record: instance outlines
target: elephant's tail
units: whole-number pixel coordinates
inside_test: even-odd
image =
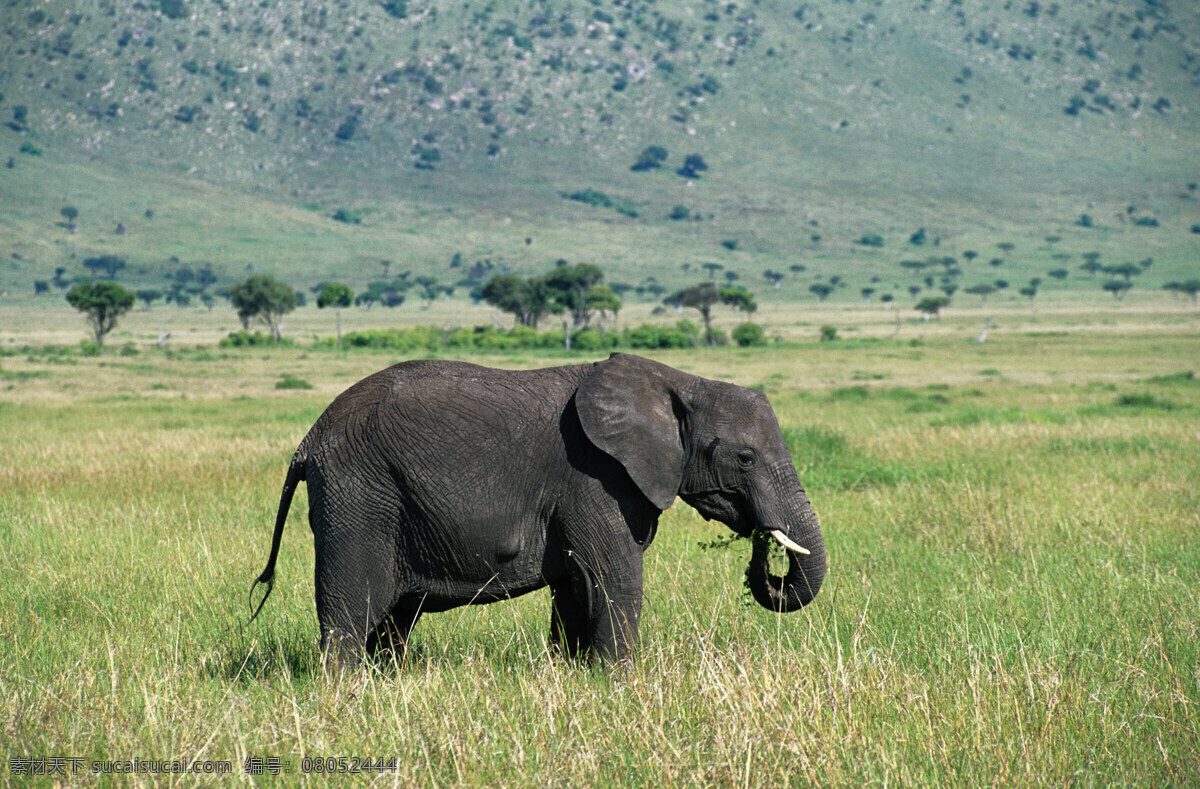
[[[252,623],[263,607],[273,588],[275,567],[281,543],[282,535],[294,493],[299,482],[305,479],[305,466],[306,456],[302,451],[298,451],[293,458],[283,486],[272,540],[272,544],[266,568],[252,584],[250,591],[250,606],[253,607],[253,592],[260,583],[266,584],[266,592],[246,624]]]

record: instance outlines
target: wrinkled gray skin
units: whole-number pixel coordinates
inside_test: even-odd
[[[340,664],[349,665],[378,650],[401,652],[420,614],[506,599],[550,586],[552,603],[550,640],[569,655],[590,654],[606,661],[626,659],[636,639],[641,602],[643,552],[653,539],[659,515],[679,496],[708,519],[720,520],[739,535],[755,537],[748,579],[754,599],[772,611],[793,611],[813,600],[824,578],[826,556],[818,521],[800,483],[768,401],[761,392],[694,376],[637,356],[618,354],[595,364],[510,372],[454,362],[416,361],[395,365],[355,384],[331,404],[298,447],[284,483],[268,565],[257,581],[270,586],[291,498],[299,480],[308,481],[310,525],[314,535],[316,606],[324,650]],[[767,566],[769,533],[778,529],[810,554],[790,553],[786,577],[771,576]]]

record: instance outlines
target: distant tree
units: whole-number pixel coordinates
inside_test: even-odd
[[[1080,216],[1076,223],[1079,226],[1085,228],[1094,228],[1094,220],[1090,215],[1085,213]]]
[[[786,275],[769,269],[763,272],[763,277],[772,284],[774,290],[779,290]]]
[[[708,170],[707,165],[699,154],[690,154],[685,158],[683,166],[678,169],[677,173],[682,176],[695,179],[701,177],[701,173]]]
[[[545,283],[554,293],[554,297],[569,313],[573,328],[587,328],[590,322],[590,315],[587,304],[587,296],[589,291],[603,280],[604,273],[597,265],[584,263],[572,265],[563,263],[545,277]]]
[[[915,246],[921,246],[926,244],[928,240],[926,231],[924,227],[920,228],[910,236],[908,243]]]
[[[748,315],[757,310],[757,305],[751,293],[741,286],[733,286],[720,289],[719,294],[719,300],[723,304]]]
[[[1193,306],[1196,306],[1198,301],[1198,294],[1200,294],[1200,279],[1190,279],[1183,282],[1169,282],[1164,285],[1164,289],[1172,291],[1190,296]]]
[[[807,271],[806,267],[802,264],[793,264],[789,266],[789,271],[796,273],[801,273]]]
[[[962,257],[969,262],[971,262],[978,257],[978,252],[971,250],[967,250],[962,253]]]
[[[668,156],[667,150],[661,146],[653,145],[643,150],[635,163],[631,168],[634,171],[647,171],[660,168]]]
[[[75,233],[76,227],[75,221],[80,213],[74,206],[65,206],[59,211],[66,221],[68,230]]]
[[[50,289],[50,285],[48,281],[42,280],[35,280],[34,284],[35,296],[39,296],[48,293]]]
[[[964,292],[980,296],[982,304],[986,305],[987,297],[998,291],[994,285],[983,283],[963,289]]]
[[[1110,292],[1117,301],[1121,301],[1132,287],[1131,281],[1123,280],[1108,280],[1101,286],[1104,290]]]
[[[876,289],[872,287],[865,287],[860,289],[860,294],[862,301],[866,303],[870,303],[872,297]]]
[[[1094,279],[1096,274],[1104,269],[1104,266],[1096,259],[1090,259],[1080,266],[1080,268],[1088,273],[1090,277]]]
[[[319,309],[331,308],[335,309],[337,328],[337,348],[342,346],[342,309],[353,304],[355,295],[352,289],[343,283],[332,282],[325,285],[319,293],[317,304]]]
[[[240,319],[244,328],[248,329],[251,321],[255,319],[261,320],[272,332],[277,343],[281,341],[282,320],[285,315],[295,309],[298,303],[297,292],[272,276],[264,274],[257,274],[230,288],[230,300]]]
[[[541,278],[527,279],[512,274],[498,274],[491,277],[483,287],[481,292],[485,302],[503,311],[512,314],[519,325],[536,328],[541,318],[548,314],[560,311],[564,308],[555,302],[551,290]]]
[[[1031,302],[1035,299],[1039,291],[1037,286],[1031,284],[1027,286],[1022,287],[1017,291],[1020,295],[1028,297]]]
[[[716,346],[716,339],[712,327],[712,319],[711,312],[712,308],[720,299],[721,293],[713,282],[704,282],[679,291],[671,297],[671,301],[681,307],[694,308],[700,312],[705,325],[707,343],[711,346]]]
[[[1069,276],[1069,272],[1065,269],[1059,268],[1048,271],[1048,275],[1060,281],[1065,279]]]
[[[145,309],[149,310],[153,302],[164,296],[163,291],[156,289],[138,289],[136,293],[137,298],[143,302]]]
[[[921,286],[917,285],[908,286],[907,290],[911,297],[915,299],[916,297],[922,290]]]
[[[859,245],[880,248],[884,246],[884,240],[882,236],[877,234],[868,234],[861,237],[857,242]]]
[[[116,283],[100,281],[102,282],[76,284],[67,292],[66,299],[71,306],[84,314],[93,332],[97,345],[102,345],[107,334],[115,328],[120,317],[132,307],[136,299],[135,295]]]
[[[680,205],[675,205],[668,217],[670,220],[685,220],[691,218],[691,212],[686,206]]]
[[[926,321],[931,317],[940,319],[940,310],[949,305],[949,299],[944,296],[931,296],[923,299],[916,304],[914,308],[918,311],[926,315]]]
[[[1011,253],[1015,248],[1015,244],[1008,242],[1001,242],[996,244],[997,248],[999,248],[1005,256]]]
[[[893,294],[889,293],[885,293],[880,296],[880,302],[884,304],[889,310],[894,300]]]
[[[1142,268],[1134,263],[1126,263],[1118,265],[1101,267],[1101,271],[1109,275],[1121,276],[1128,282],[1135,276],[1142,272]]]
[[[823,283],[814,283],[807,289],[812,293],[818,297],[819,302],[823,302],[833,291],[833,286]]]
[[[948,298],[952,298],[958,289],[958,285],[953,283],[943,283],[940,288],[946,296]]]
[[[617,286],[610,287],[602,284],[596,284],[587,290],[585,297],[585,307],[588,314],[594,312],[598,314],[597,323],[600,329],[601,339],[605,337],[608,320],[610,315],[615,319],[624,304],[614,290]]]
[[[117,272],[126,267],[126,261],[118,256],[112,255],[105,255],[97,257],[87,258],[83,261],[83,265],[94,272],[98,276],[104,275],[109,279],[115,279]]]

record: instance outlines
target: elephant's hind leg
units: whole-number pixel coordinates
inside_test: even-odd
[[[345,669],[355,667],[361,662],[369,638],[385,620],[396,599],[393,564],[384,556],[359,543],[347,541],[333,545],[318,545],[316,559],[316,605],[327,668]]]

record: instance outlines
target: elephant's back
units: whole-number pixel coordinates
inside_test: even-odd
[[[507,370],[454,361],[415,360],[398,363],[358,381],[338,396],[317,421],[301,445],[302,455],[325,455],[340,448],[352,450],[370,445],[404,447],[407,453],[422,445],[454,455],[464,451],[477,453],[489,447],[516,449],[533,444],[546,434],[557,434],[561,415],[590,366],[584,365],[524,370]]]

